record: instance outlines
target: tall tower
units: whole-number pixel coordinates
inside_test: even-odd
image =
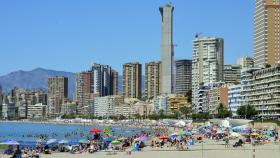
[[[174,89],[174,78],[173,71],[174,59],[173,40],[173,12],[174,8],[171,3],[169,3],[159,8],[162,18],[162,43],[161,45],[162,57],[161,82],[162,80],[161,89],[161,94],[169,94],[173,93]]]
[[[123,65],[123,91],[123,97],[128,98],[136,98],[141,99],[141,91],[142,85],[141,87],[142,75],[142,65],[137,62],[135,63],[127,63]]]
[[[255,0],[254,24],[254,58],[255,66],[264,66],[265,64],[269,64],[273,66],[280,62],[280,38],[279,34],[280,30],[280,0]]]

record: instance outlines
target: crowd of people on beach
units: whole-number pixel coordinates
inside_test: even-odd
[[[102,151],[108,154],[116,154],[116,151],[122,151],[127,154],[131,154],[134,152],[142,151],[145,147],[149,146],[152,148],[164,148],[170,150],[186,151],[191,149],[196,144],[204,143],[205,140],[210,140],[213,142],[224,142],[226,148],[243,146],[246,143],[254,145],[264,144],[274,139],[275,143],[279,142],[278,129],[257,129],[249,128],[240,129],[211,124],[212,125],[188,125],[184,127],[178,128],[166,126],[157,126],[151,127],[149,131],[142,130],[142,131],[129,137],[125,137],[125,134],[115,134],[114,129],[109,129],[110,133],[105,133],[105,131],[100,130],[100,132],[90,133],[91,132],[86,133],[76,130],[64,133],[64,138],[82,137],[84,141],[78,141],[74,143],[66,141],[62,143],[55,141],[47,143],[50,138],[57,138],[58,134],[52,131],[50,134],[22,135],[23,138],[38,138],[39,140],[34,147],[29,147],[17,145],[9,145],[3,154],[11,155],[12,158],[39,158],[41,154],[50,154],[62,152],[67,152],[73,154],[77,154],[88,153],[93,154]],[[230,144],[230,140],[234,142]]]

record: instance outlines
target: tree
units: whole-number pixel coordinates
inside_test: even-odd
[[[218,112],[217,117],[219,118],[223,118],[231,116],[230,115],[230,111],[229,113],[228,109],[226,109],[222,103],[220,103],[218,108]]]
[[[179,110],[183,115],[188,116],[191,112],[191,108],[189,107],[184,106],[179,109]]]
[[[272,66],[269,64],[265,64],[265,68],[270,68]]]
[[[187,102],[191,103],[192,101],[192,90],[189,90],[186,94],[185,96],[187,97]]]
[[[248,105],[247,107],[246,114],[247,119],[248,118],[253,118],[251,117],[257,115],[257,111],[256,111],[255,107],[254,107],[250,105]]]
[[[244,106],[240,106],[237,111],[237,114],[245,118],[253,118],[251,117],[257,114],[257,112],[255,108],[256,107],[254,107],[250,105],[246,105]]]

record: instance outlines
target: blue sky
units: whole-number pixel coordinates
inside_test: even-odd
[[[158,7],[169,1],[163,0],[53,0],[1,0],[0,6],[0,76],[16,70],[31,70],[37,67],[43,67],[43,68],[76,72],[88,69],[93,62],[110,65],[114,68],[121,72],[122,64],[131,61],[138,61],[143,64],[149,61],[156,60],[160,60],[161,48],[160,50],[161,34],[161,19]],[[244,55],[252,56],[253,46],[253,18],[254,0],[173,0],[174,8],[174,44],[176,44],[175,51],[175,59],[191,58],[192,48],[192,41],[196,32],[201,32],[203,36],[213,36],[225,38],[225,63],[234,63],[240,57]]]

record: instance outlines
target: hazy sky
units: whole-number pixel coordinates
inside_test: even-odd
[[[76,72],[88,69],[93,62],[110,65],[114,68],[121,72],[122,64],[131,61],[138,61],[143,64],[153,60],[160,60],[161,52],[161,17],[158,7],[168,2],[165,0],[0,0],[0,76],[12,71],[19,70],[31,70],[37,67],[43,67],[43,68]],[[201,32],[203,36],[213,36],[225,38],[225,63],[235,63],[236,59],[244,55],[252,56],[253,42],[253,18],[254,0],[173,0],[174,8],[174,44],[176,44],[175,51],[175,59],[187,58],[191,59],[192,47],[192,41],[196,32]]]

